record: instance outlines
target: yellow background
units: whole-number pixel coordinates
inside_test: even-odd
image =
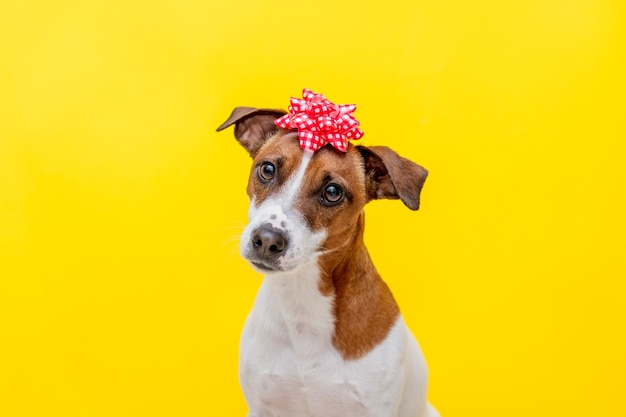
[[[238,256],[237,237],[246,220],[247,200],[244,190],[250,159],[228,133],[213,132],[236,105],[283,107],[306,86],[340,103],[355,102],[367,144],[387,145],[431,170],[417,214],[394,201],[373,202],[368,208],[367,242],[377,265],[395,293],[406,318],[425,351],[431,370],[430,398],[445,417],[558,416],[626,416],[625,152],[625,6],[619,0],[353,1],[72,1],[0,1],[0,416],[243,416],[247,410],[237,382],[237,337],[261,279]]]

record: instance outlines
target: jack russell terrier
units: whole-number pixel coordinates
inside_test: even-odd
[[[364,147],[346,143],[344,153],[323,144],[313,152],[298,145],[305,135],[293,128],[280,128],[275,122],[287,113],[281,110],[237,107],[217,131],[235,125],[235,137],[253,159],[247,190],[250,199],[249,222],[241,235],[240,253],[255,270],[265,275],[241,337],[239,374],[250,417],[438,417],[438,413],[427,401],[427,367],[419,346],[405,324],[392,294],[377,272],[364,243],[364,205],[372,199],[400,199],[409,209],[418,210],[420,193],[428,171],[385,147]]]

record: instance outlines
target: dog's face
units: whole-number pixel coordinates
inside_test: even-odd
[[[351,239],[363,207],[367,201],[363,161],[358,151],[353,146],[348,153],[340,153],[328,146],[312,154],[302,152],[295,132],[280,132],[269,139],[254,158],[247,189],[250,200],[249,222],[241,238],[241,255],[262,272],[289,271],[305,265],[324,252],[337,249]]]
[[[339,152],[327,145],[314,153],[303,151],[300,147],[296,132],[276,128],[272,121],[285,113],[277,110],[237,108],[219,130],[236,123],[235,136],[253,158],[247,190],[250,199],[249,222],[241,237],[241,254],[257,270],[266,274],[289,272],[309,265],[321,256],[331,258],[345,252],[340,249],[355,240],[361,228],[363,206],[369,201],[378,198],[398,198],[415,211],[419,206],[419,195],[427,173],[423,168],[401,157],[386,147],[358,147],[350,145],[347,153]]]

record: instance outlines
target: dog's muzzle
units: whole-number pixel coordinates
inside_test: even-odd
[[[268,222],[260,226],[252,232],[250,244],[251,251],[253,255],[253,259],[248,259],[252,264],[261,270],[272,271],[280,270],[280,257],[284,255],[285,250],[288,248],[289,240],[285,231],[277,228]]]

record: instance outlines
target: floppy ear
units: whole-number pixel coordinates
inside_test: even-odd
[[[363,157],[366,177],[366,185],[369,199],[401,199],[404,204],[412,210],[418,210],[420,203],[420,193],[428,174],[427,170],[407,159],[401,157],[388,147],[376,146],[369,147],[356,146]]]
[[[253,158],[265,140],[274,133],[280,129],[274,123],[275,120],[287,112],[277,109],[260,109],[249,107],[236,107],[232,112],[229,118],[221,125],[217,129],[218,132],[234,124],[235,128],[234,134],[237,140],[248,152]]]

